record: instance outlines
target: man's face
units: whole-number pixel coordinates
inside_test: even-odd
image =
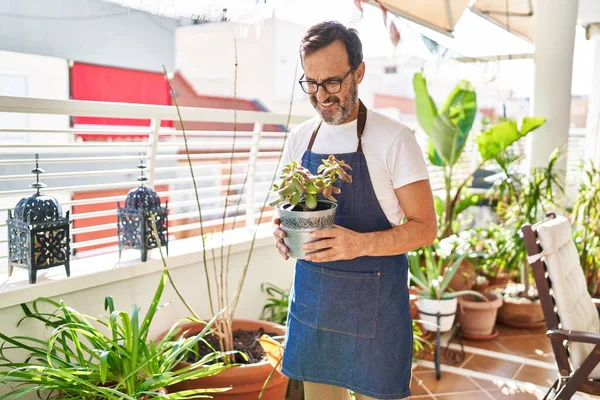
[[[358,99],[357,87],[364,74],[364,64],[361,64],[356,70],[351,72],[342,83],[342,87],[340,93],[329,94],[320,86],[318,92],[309,96],[310,102],[326,123],[336,125],[345,123],[351,118],[356,106]],[[341,41],[337,40],[331,44],[303,58],[303,64],[305,75],[305,80],[320,82],[331,79],[342,79],[351,68],[345,46]]]

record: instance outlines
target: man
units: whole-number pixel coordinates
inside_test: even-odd
[[[404,125],[366,108],[358,98],[358,86],[364,78],[365,65],[362,59],[362,45],[357,32],[336,22],[324,22],[310,28],[302,39],[300,53],[304,73],[300,83],[320,117],[303,123],[291,133],[284,150],[283,163],[300,162],[314,174],[322,159],[333,153],[352,167],[353,184],[345,184],[337,198],[336,224],[333,228],[312,233],[315,241],[305,245],[305,251],[315,252],[296,262],[282,370],[290,378],[304,381],[305,400],[349,400],[348,389],[355,391],[358,400],[375,399],[401,399],[410,396],[412,349],[412,323],[409,309],[407,252],[432,243],[437,233],[437,224],[427,170],[422,153],[410,129]],[[275,219],[274,234],[278,250],[286,260],[289,252],[283,241],[285,234],[280,228],[280,221]]]

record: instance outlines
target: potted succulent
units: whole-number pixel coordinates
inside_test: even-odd
[[[432,331],[436,330],[438,325],[437,313],[444,316],[439,318],[439,328],[441,332],[449,331],[453,325],[457,308],[457,297],[469,294],[483,298],[481,294],[472,290],[454,291],[449,290],[449,284],[466,256],[454,253],[445,258],[439,255],[430,247],[424,247],[423,249],[408,253],[409,260],[410,278],[420,289],[417,302],[420,318],[424,323],[423,328]]]
[[[310,235],[313,231],[331,227],[334,223],[337,204],[334,195],[341,193],[340,187],[334,184],[339,180],[351,183],[353,178],[348,173],[351,169],[350,165],[337,159],[334,155],[330,155],[318,168],[317,175],[313,175],[310,171],[294,161],[283,167],[280,184],[274,184],[273,188],[280,197],[269,205],[276,206],[281,222],[281,228],[286,234],[284,242],[289,249],[289,256],[295,258],[304,258],[305,254],[302,248],[304,244],[310,241]]]

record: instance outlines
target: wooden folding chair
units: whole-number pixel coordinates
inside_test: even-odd
[[[572,238],[572,227],[565,217],[549,214],[546,219],[534,225],[524,225],[522,229],[525,243],[545,318],[548,331],[559,372],[559,377],[543,399],[556,400],[570,399],[576,391],[600,395],[600,338],[600,323],[598,311],[587,289],[587,285],[575,244]]]

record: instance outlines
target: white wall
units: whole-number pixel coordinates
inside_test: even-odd
[[[286,289],[291,285],[294,264],[292,260],[284,261],[275,248],[271,239],[256,241],[260,244],[255,247],[236,314],[237,318],[258,318],[267,297],[260,290],[260,285],[264,282],[269,282]],[[144,315],[152,299],[160,277],[159,272],[148,275],[66,294],[55,298],[61,298],[70,306],[81,312],[94,316],[106,315],[103,309],[105,296],[113,295],[116,308],[130,312],[132,304],[137,304]],[[194,260],[192,264],[175,268],[171,271],[173,279],[187,301],[201,317],[209,317],[210,313],[203,267],[201,263],[196,262],[200,257],[195,254],[190,256],[190,260]],[[169,328],[179,319],[190,315],[171,287],[168,283],[162,298],[163,303],[173,300],[173,303],[158,312],[151,327],[150,337],[155,337]],[[19,335],[41,337],[47,334],[36,321],[27,321],[17,328],[16,324],[24,316],[20,305],[7,308],[0,308],[0,330],[8,336]],[[245,250],[231,255],[230,288],[232,293],[237,286],[238,278],[248,254]],[[212,271],[212,260],[209,260],[209,266]]]
[[[0,49],[35,54],[54,56],[83,62],[162,72],[162,64],[170,71],[174,70],[174,39],[177,20],[157,16],[97,0],[2,0],[0,4]]]
[[[11,96],[19,96],[65,100],[69,98],[69,71],[67,59],[14,52],[0,50],[0,95]],[[60,115],[24,114],[0,113],[0,128],[64,129],[69,127],[69,117]],[[54,133],[50,134],[28,133],[2,133],[2,143],[13,142],[25,142],[38,144],[68,142],[68,134]]]
[[[438,105],[442,103],[458,82],[462,79],[469,80],[475,87],[479,107],[501,107],[502,103],[513,96],[517,98],[529,95],[530,84],[533,71],[533,64],[531,60],[519,60],[508,62],[499,62],[495,65],[472,63],[462,63],[445,60],[429,60],[413,57],[406,59],[399,57],[378,57],[366,59],[366,75],[360,90],[361,96],[366,104],[372,104],[375,94],[382,94],[414,98],[414,90],[412,82],[413,74],[422,70],[428,81],[428,89]],[[398,71],[394,74],[384,74],[384,68],[389,66],[396,66]],[[515,71],[519,71],[518,80]]]
[[[234,93],[234,66],[235,62],[234,37],[237,41],[238,59],[237,94],[238,98],[257,99],[272,112],[287,113],[293,85],[295,86],[293,114],[312,115],[314,110],[296,82],[302,73],[301,65],[298,65],[298,76],[294,77],[300,40],[306,28],[300,25],[274,19],[266,19],[258,37],[252,29],[247,35],[241,35],[235,23],[216,23],[186,26],[178,28],[176,34],[176,66],[190,82],[199,94],[233,97]]]

